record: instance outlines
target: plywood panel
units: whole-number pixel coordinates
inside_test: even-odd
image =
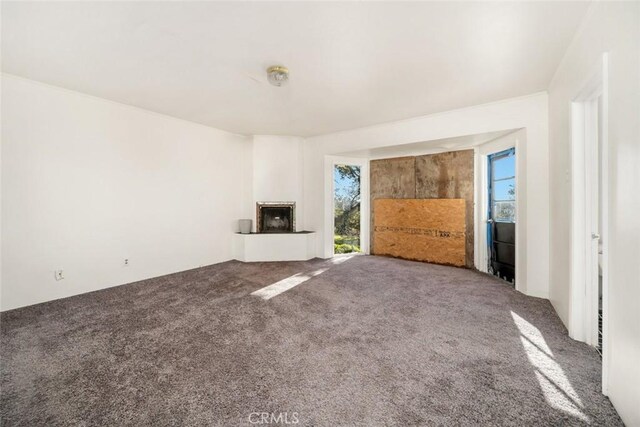
[[[412,199],[416,198],[415,193],[416,189],[415,172],[415,157],[403,157],[397,158],[374,160],[370,161],[370,200],[371,204],[370,227],[370,241],[371,253],[376,253],[375,246],[375,237],[373,232],[375,216],[373,209],[373,204],[376,199],[384,198],[395,199]]]
[[[375,220],[373,229],[376,243],[376,254],[457,266],[465,266],[465,220],[466,208],[464,199],[376,199],[374,203]]]
[[[474,217],[473,213],[474,195],[474,153],[472,149],[460,151],[441,153],[416,157],[415,168],[415,178],[416,184],[415,199],[464,199],[466,204],[466,265],[472,268],[474,264]]]

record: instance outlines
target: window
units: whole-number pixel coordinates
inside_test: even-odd
[[[339,254],[357,252],[361,252],[360,232],[361,228],[360,217],[360,199],[361,181],[360,176],[361,170],[360,166],[348,165],[334,165],[334,254]]]
[[[490,217],[497,222],[515,222],[516,205],[515,198],[515,149],[510,149],[490,156],[490,205],[491,213]]]

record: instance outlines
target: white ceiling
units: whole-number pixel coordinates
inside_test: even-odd
[[[589,4],[582,2],[385,2],[301,2],[297,3],[271,2],[2,2],[2,68],[6,72],[242,134],[316,135],[402,119],[523,95],[545,90]],[[290,84],[279,89],[266,83],[265,68],[280,63],[291,69]]]

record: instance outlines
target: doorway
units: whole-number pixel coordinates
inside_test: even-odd
[[[362,230],[361,224],[362,220],[361,215],[361,174],[362,168],[357,165],[335,164],[333,172],[334,184],[334,254],[357,253],[362,252],[361,234]]]
[[[488,272],[509,282],[515,287],[516,239],[515,219],[516,215],[516,166],[515,147],[495,153],[488,156],[488,197],[487,238]]]
[[[607,54],[594,74],[572,102],[572,144],[571,163],[572,167],[571,186],[572,196],[571,227],[571,297],[569,331],[571,337],[595,347],[603,359],[602,383],[603,393],[607,394],[607,372],[609,357],[607,349],[607,315],[609,282],[608,267],[608,194],[607,85]]]

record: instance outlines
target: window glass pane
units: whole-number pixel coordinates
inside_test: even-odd
[[[493,200],[515,200],[515,178],[511,178],[506,180],[494,182],[493,185]]]
[[[511,155],[503,158],[497,159],[492,161],[493,175],[493,179],[500,179],[515,176],[515,156]]]
[[[338,254],[356,252],[360,252],[360,217],[361,181],[360,176],[361,170],[359,166],[349,165],[335,165],[334,172],[334,253]]]
[[[515,201],[510,201],[508,202],[495,202],[493,208],[493,220],[500,222],[515,222]]]

